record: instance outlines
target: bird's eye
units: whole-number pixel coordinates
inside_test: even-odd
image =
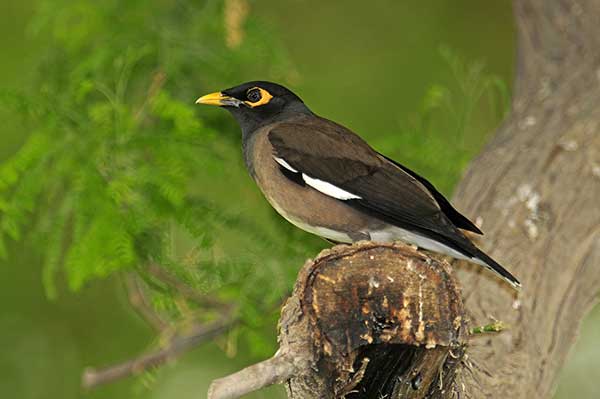
[[[250,89],[247,93],[247,97],[250,102],[255,103],[261,100],[262,96],[262,95],[259,89],[257,88],[252,88],[254,89]]]

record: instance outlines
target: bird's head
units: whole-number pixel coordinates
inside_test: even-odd
[[[214,105],[223,107],[230,111],[238,122],[245,135],[260,127],[297,113],[310,113],[310,111],[299,97],[288,89],[278,84],[264,81],[252,81],[224,90],[202,96],[195,102],[199,104]]]

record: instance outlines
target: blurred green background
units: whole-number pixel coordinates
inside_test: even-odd
[[[317,113],[337,121],[366,137],[375,147],[422,172],[449,195],[468,160],[482,147],[488,136],[500,122],[507,94],[502,87],[510,87],[514,71],[515,30],[509,1],[484,2],[475,0],[371,1],[320,2],[315,0],[265,1],[248,2],[252,23],[266,28],[286,50],[286,81]],[[154,334],[129,307],[120,275],[94,281],[76,294],[61,286],[57,300],[49,301],[44,290],[41,268],[43,254],[26,241],[11,244],[9,259],[0,262],[0,374],[0,396],[9,398],[179,398],[202,398],[209,382],[257,360],[261,352],[244,346],[244,340],[232,351],[236,337],[225,337],[206,344],[158,371],[86,392],[79,388],[79,378],[84,367],[106,365],[124,360],[151,347]],[[0,88],[23,90],[35,96],[36,90],[31,84],[38,76],[39,57],[50,43],[47,37],[31,34],[31,22],[41,6],[37,0],[2,0],[0,7]],[[597,307],[585,323],[582,335],[562,374],[555,398],[598,397],[600,313]],[[3,121],[0,131],[0,161],[16,152],[30,134],[11,112],[0,110]],[[236,183],[253,198],[239,210],[248,217],[263,217],[281,223],[260,197],[239,163],[235,165]],[[265,71],[265,76],[227,76],[227,82],[204,82],[196,96],[250,79],[274,78],[277,74]],[[324,245],[320,241],[295,233],[307,258]],[[283,397],[282,389],[275,387],[250,396],[256,398]],[[493,91],[497,103],[468,99],[481,91]],[[275,324],[261,327],[271,347],[275,343]],[[441,97],[455,104],[462,119],[456,121]],[[202,81],[203,65],[189,71],[191,81]],[[151,13],[169,2],[156,0],[146,2]],[[200,118],[215,118],[212,110],[197,109]],[[236,129],[226,120],[226,129]],[[223,187],[214,190],[227,193]]]

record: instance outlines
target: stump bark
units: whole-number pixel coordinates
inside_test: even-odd
[[[467,335],[460,290],[447,262],[432,257],[404,244],[384,244],[362,242],[350,246],[342,245],[324,251],[315,259],[307,262],[300,272],[292,295],[282,309],[279,338],[280,350],[273,358],[214,383],[208,398],[234,398],[255,388],[256,375],[272,374],[269,383],[285,383],[289,398],[420,398],[436,396],[443,392],[457,389],[454,381],[461,370]]]

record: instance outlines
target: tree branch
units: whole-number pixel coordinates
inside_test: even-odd
[[[128,299],[132,307],[155,331],[159,332],[163,331],[168,327],[168,323],[159,316],[154,310],[149,302],[147,297],[143,289],[140,285],[140,279],[134,274],[128,274],[125,279],[125,283],[128,295]]]
[[[84,372],[82,378],[82,387],[88,389],[115,381],[132,375],[136,375],[159,366],[172,360],[203,342],[219,335],[231,328],[239,321],[229,315],[210,324],[198,325],[192,326],[186,334],[173,337],[165,347],[151,353],[145,354],[131,360],[102,369],[87,368]]]
[[[178,294],[201,306],[216,308],[223,308],[228,306],[220,301],[207,295],[203,295],[196,290],[173,275],[156,263],[150,263],[145,270],[152,276],[174,290]]]
[[[277,354],[273,357],[260,363],[255,364],[227,377],[215,380],[211,385],[208,392],[208,399],[233,399],[274,384],[280,384],[288,380],[296,374],[301,368],[295,362],[296,356],[288,354],[287,355]]]

